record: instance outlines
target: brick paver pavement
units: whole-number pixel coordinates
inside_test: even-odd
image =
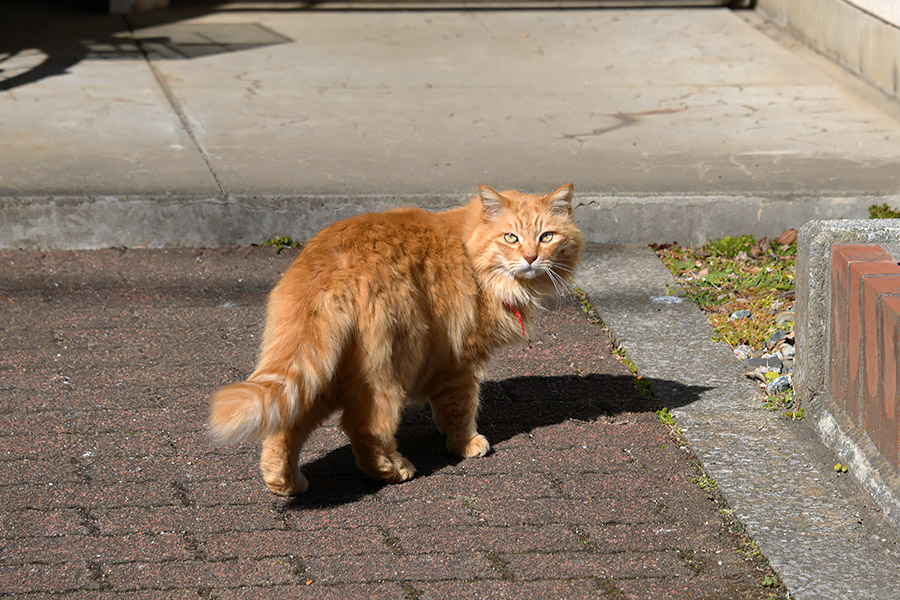
[[[257,447],[212,447],[203,430],[208,396],[217,386],[243,378],[253,367],[266,293],[297,251],[244,248],[203,250],[0,253],[0,596],[20,598],[390,598],[766,598],[770,590],[760,585],[766,573],[737,551],[745,549],[721,502],[691,482],[698,475],[691,458],[656,419],[654,403],[638,395],[628,370],[611,355],[605,330],[589,324],[579,309],[567,303],[543,315],[541,331],[528,347],[514,348],[497,357],[484,386],[480,427],[495,449],[487,457],[460,462],[448,455],[425,410],[409,410],[399,431],[400,448],[419,468],[415,479],[399,485],[381,487],[357,471],[346,439],[332,419],[314,435],[301,456],[311,490],[293,501],[268,495],[257,473]]]

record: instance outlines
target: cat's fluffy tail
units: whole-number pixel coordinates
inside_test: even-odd
[[[209,421],[209,431],[214,440],[220,443],[244,442],[261,438],[274,433],[295,421],[300,407],[299,388],[297,382],[275,375],[255,375],[248,380],[226,386],[215,393],[211,401]]]
[[[224,387],[214,394],[211,400],[209,420],[209,433],[214,440],[221,443],[232,443],[258,440],[290,428],[308,413],[331,380],[351,329],[351,323],[344,313],[333,311],[330,319],[321,319],[316,322],[307,322],[304,328],[295,328],[293,335],[281,334],[263,350],[259,367],[247,380]]]

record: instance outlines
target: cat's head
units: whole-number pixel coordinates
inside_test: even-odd
[[[564,294],[568,283],[572,278],[584,244],[582,235],[574,222],[572,208],[573,184],[567,184],[545,196],[508,191],[498,192],[486,186],[479,186],[479,196],[482,212],[482,223],[478,233],[479,241],[478,266],[486,270],[488,278],[507,295],[517,296],[517,286],[530,293],[545,294]]]

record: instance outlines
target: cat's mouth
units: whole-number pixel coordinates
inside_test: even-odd
[[[531,280],[545,273],[545,270],[542,266],[529,265],[520,267],[514,271],[514,277],[519,278]]]

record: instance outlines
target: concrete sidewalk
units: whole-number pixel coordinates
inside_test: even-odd
[[[578,215],[591,242],[701,241],[729,233],[775,234],[813,218],[863,217],[873,201],[897,202],[900,189],[900,126],[897,106],[774,29],[753,12],[718,9],[622,10],[370,11],[296,10],[288,3],[196,5],[129,18],[60,14],[15,5],[0,27],[1,68],[0,127],[0,247],[214,246],[252,243],[276,233],[304,239],[338,216],[412,202],[433,208],[454,204],[481,184],[540,191],[573,180],[579,193]]]

